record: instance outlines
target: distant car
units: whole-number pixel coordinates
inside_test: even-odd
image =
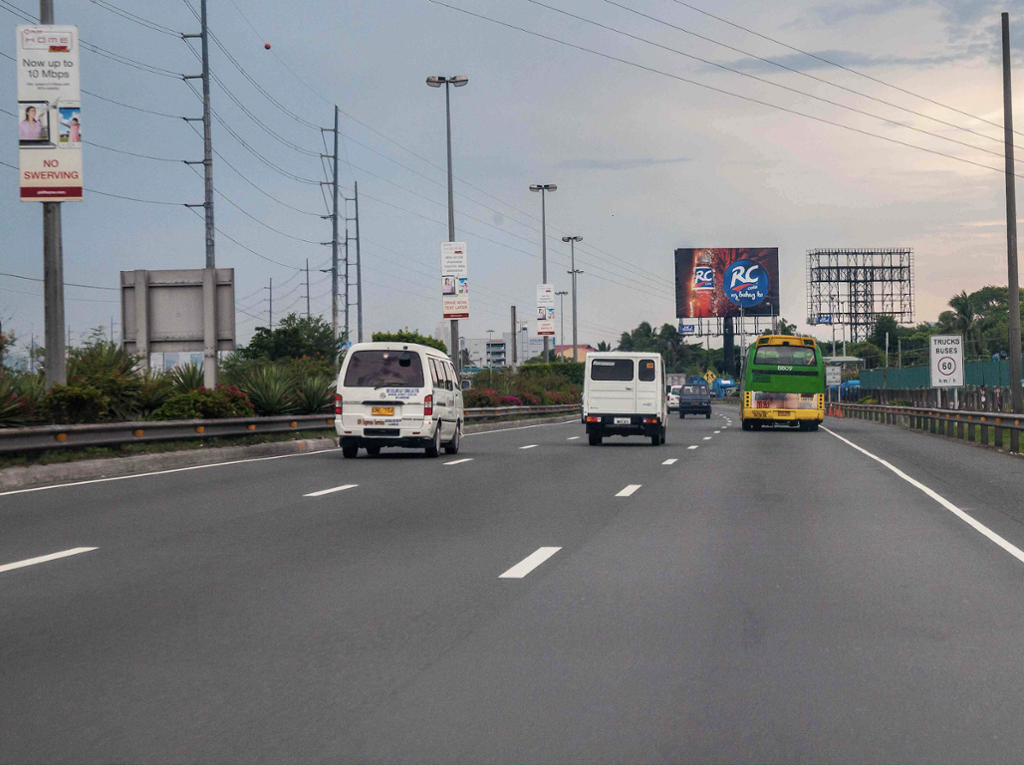
[[[673,385],[670,389],[667,395],[667,406],[669,412],[678,411],[679,403],[679,393],[682,387],[679,385]]]
[[[703,414],[709,419],[711,415],[711,400],[709,391],[706,385],[689,384],[682,386],[679,396],[678,408],[680,420],[687,414]]]

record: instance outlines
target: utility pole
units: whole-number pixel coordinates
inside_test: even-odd
[[[269,322],[270,330],[273,331],[273,281],[270,277],[269,284]]]
[[[902,370],[902,338],[897,338],[898,350],[897,368]]]
[[[560,302],[560,307],[559,311],[561,324],[559,338],[563,347],[563,355],[564,353],[564,347],[566,344],[564,334],[564,296],[568,294],[568,291],[556,291],[555,295],[559,296]],[[557,342],[556,344],[556,356],[557,354]]]
[[[888,368],[889,366],[889,334],[887,331],[885,334],[885,367]]]
[[[518,366],[517,345],[517,326],[516,307],[511,305],[511,367],[514,371]]]
[[[307,257],[305,270],[306,272],[306,280],[305,287],[306,285],[307,311],[307,321],[311,318],[310,286],[309,267],[309,261]]]
[[[351,284],[350,275],[349,243],[351,239],[348,230],[348,223],[354,219],[347,216],[347,205],[350,199],[343,197],[345,209],[344,268],[344,335],[347,344],[351,338],[350,319],[350,310],[351,306],[350,293],[350,288]]]
[[[568,273],[572,276],[572,296],[573,318],[573,361],[578,362],[577,318],[577,275],[584,272],[575,268],[574,247],[576,243],[582,241],[583,236],[562,236],[562,242],[570,243],[571,251],[571,269]]]
[[[35,373],[35,356],[34,352],[35,348],[34,339],[34,332],[30,336],[30,350],[29,365],[30,373],[33,374]]]
[[[358,342],[363,342],[363,306],[361,272],[360,238],[359,217],[358,182],[354,181],[355,224],[356,266],[357,317],[357,338]]]
[[[44,300],[45,383],[47,390],[56,384],[66,384],[66,349],[63,332],[65,318],[64,297],[61,202],[43,202]],[[53,0],[40,0],[40,25],[54,25],[54,13]]]
[[[542,201],[542,283],[547,284],[546,230],[546,192],[553,192],[557,190],[557,185],[553,184],[534,184],[529,187],[532,192],[540,192]],[[549,363],[548,350],[548,336],[543,337],[543,357],[544,363]],[[564,236],[562,241],[569,241]]]
[[[1008,12],[1001,13],[1002,36],[1004,111],[1005,167],[1007,231],[1008,295],[1009,322],[1008,331],[1012,411],[1017,414],[1024,412],[1024,394],[1022,386],[1021,332],[1016,217],[1014,148],[1013,139],[1009,20]],[[1018,452],[1020,447],[1019,431],[1011,429],[1011,451]]]
[[[335,358],[337,358],[338,332],[338,294],[339,214],[338,154],[339,116],[339,108],[335,106],[334,124],[333,159],[333,199],[332,224],[332,330],[335,346]]]

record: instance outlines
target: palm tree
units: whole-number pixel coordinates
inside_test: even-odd
[[[944,312],[940,318],[945,317],[951,331],[963,335],[968,357],[975,357],[982,353],[981,317],[972,298],[964,290],[950,300],[949,305],[954,311],[950,312]]]
[[[597,351],[602,352],[612,351],[611,344],[606,341],[600,341],[597,346]]]

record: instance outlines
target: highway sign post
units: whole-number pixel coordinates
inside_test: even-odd
[[[933,335],[930,339],[930,374],[932,387],[939,388],[958,388],[964,386],[963,336],[958,335]]]
[[[826,368],[826,384],[829,386],[841,384],[842,376],[842,370],[840,366],[836,365],[828,365]]]

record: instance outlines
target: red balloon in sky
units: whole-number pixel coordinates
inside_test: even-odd
[[[266,44],[265,42],[265,49],[269,50],[271,49],[271,45],[268,41]]]

